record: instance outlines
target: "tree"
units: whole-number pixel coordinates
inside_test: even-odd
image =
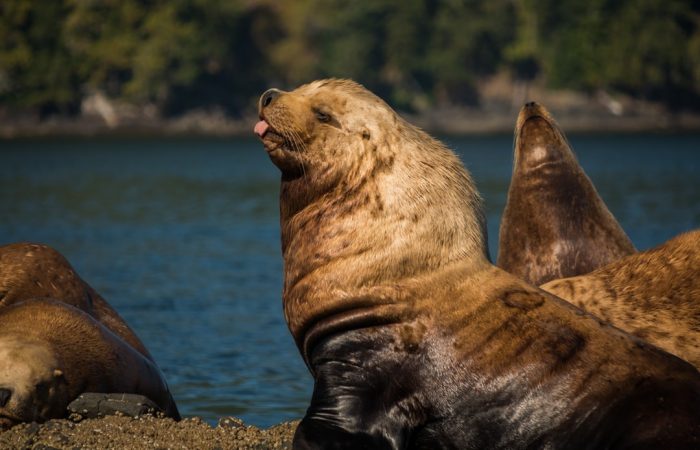
[[[50,2],[40,4],[19,0],[4,0],[0,5],[0,102],[11,107],[19,107],[38,113],[41,117],[56,113],[68,114],[77,111],[80,98],[78,91],[79,81],[72,69],[74,61],[63,42],[62,24],[67,12],[61,2]]]

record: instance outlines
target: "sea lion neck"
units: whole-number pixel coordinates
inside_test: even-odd
[[[285,313],[290,329],[301,348],[308,325],[323,317],[325,322],[335,322],[330,316],[362,318],[356,322],[364,326],[375,321],[383,323],[411,313],[404,307],[414,300],[403,295],[406,283],[423,276],[432,280],[445,268],[456,264],[466,267],[479,267],[488,263],[485,222],[480,199],[469,175],[454,154],[426,135],[403,123],[406,140],[387,135],[392,142],[367,143],[368,149],[353,167],[336,182],[317,192],[303,185],[303,178],[282,182],[280,202],[282,242],[285,276],[283,293]],[[366,298],[390,300],[388,304],[359,312]],[[426,139],[431,145],[426,148]]]

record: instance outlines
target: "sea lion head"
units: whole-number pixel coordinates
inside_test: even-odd
[[[531,102],[524,105],[518,116],[515,132],[513,173],[500,228],[498,263],[500,267],[530,283],[540,285],[553,279],[584,274],[635,251],[634,246],[620,225],[604,203],[593,184],[579,164],[564,134],[550,113],[540,104]]]
[[[341,181],[347,174],[376,162],[376,146],[380,143],[391,139],[392,125],[397,122],[398,116],[386,103],[357,83],[347,80],[330,79],[317,81],[302,86],[290,92],[273,89],[266,91],[261,97],[259,103],[259,121],[254,130],[260,136],[273,163],[278,166],[286,179],[307,175],[306,183],[315,185],[316,189]],[[375,158],[370,155],[374,150]]]
[[[59,364],[50,347],[42,342],[10,336],[0,336],[0,429],[5,429],[21,422],[42,422],[54,417],[62,416],[69,401],[67,384]]]
[[[549,167],[558,163],[565,163],[569,166],[578,166],[568,141],[553,117],[545,107],[535,102],[528,102],[521,109],[516,122],[514,150],[514,170],[526,171]]]
[[[303,207],[320,197],[341,196],[348,200],[348,193],[373,190],[379,198],[396,199],[402,202],[389,205],[384,202],[371,202],[376,208],[392,206],[393,210],[379,209],[377,216],[385,216],[401,208],[405,214],[415,206],[423,216],[433,207],[439,208],[426,200],[440,200],[440,204],[449,204],[455,207],[451,215],[460,226],[467,221],[475,221],[467,229],[485,250],[485,227],[481,199],[469,174],[456,156],[439,142],[404,120],[386,103],[361,85],[351,80],[328,79],[311,82],[289,92],[271,89],[262,94],[258,104],[260,121],[255,125],[254,131],[261,139],[273,163],[281,170],[283,183],[301,179],[292,189],[282,190],[283,209],[296,201]]]
[[[292,333],[299,344],[311,323],[342,311],[346,319],[362,305],[399,302],[400,285],[459,261],[480,264],[488,261],[486,229],[481,199],[469,174],[456,155],[439,142],[404,120],[385,102],[359,84],[348,80],[331,79],[315,81],[288,92],[272,89],[264,92],[259,101],[259,121],[253,130],[261,139],[272,161],[282,172],[280,203],[282,247],[285,264],[284,298],[285,314]],[[354,317],[367,317],[358,313]]]

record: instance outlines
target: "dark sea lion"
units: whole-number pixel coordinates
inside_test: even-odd
[[[500,227],[497,266],[535,285],[540,285],[550,280],[584,274],[636,251],[632,243],[603,201],[576,159],[563,133],[553,118],[543,106],[533,102],[525,105],[518,116],[515,134],[513,174]]]
[[[281,170],[280,212],[284,269],[283,303],[287,324],[315,380],[312,402],[297,430],[294,443],[296,449],[386,448],[399,449],[604,449],[698,448],[700,444],[700,374],[690,364],[603,323],[598,319],[490,264],[487,254],[485,222],[480,199],[470,177],[456,156],[440,143],[403,120],[389,106],[354,81],[323,79],[288,92],[272,89],[262,95],[259,106],[260,121],[254,127],[271,159]]]
[[[68,261],[56,250],[46,245],[31,243],[15,243],[0,247],[0,308],[31,298],[51,298],[62,301],[88,313],[147,357],[152,358],[145,346],[115,310],[93,288],[80,278]]]
[[[678,236],[653,249],[625,257],[585,275],[551,281],[545,284],[541,288],[568,301],[613,325],[684,359],[700,369],[700,231],[693,231]]]
[[[155,402],[167,415],[177,419],[179,415],[163,377],[155,364],[89,315],[65,303],[47,299],[29,299],[0,309],[0,428],[6,428],[21,422],[42,421],[66,416],[68,403],[84,392],[117,392],[141,394]]]

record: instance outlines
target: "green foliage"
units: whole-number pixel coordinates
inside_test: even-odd
[[[79,97],[77,90],[77,81],[70,68],[73,61],[64,45],[61,26],[66,14],[64,6],[59,2],[48,2],[38,7],[31,2],[20,0],[4,0],[0,5],[0,102],[13,106],[28,107],[41,114],[48,114],[56,111],[66,113],[75,111]]]
[[[177,114],[192,108],[219,107],[234,115],[252,111],[256,96],[268,86],[291,87],[319,77],[347,77],[357,79],[401,109],[420,110],[433,106],[467,105],[479,103],[477,81],[504,70],[519,80],[539,78],[550,86],[592,91],[603,88],[662,101],[674,108],[700,107],[700,5],[686,0],[399,0],[352,2],[337,0],[258,1],[213,0],[5,0],[0,3],[0,106],[44,114],[77,112],[83,95],[98,90],[116,99],[139,105],[153,104],[164,114]]]

